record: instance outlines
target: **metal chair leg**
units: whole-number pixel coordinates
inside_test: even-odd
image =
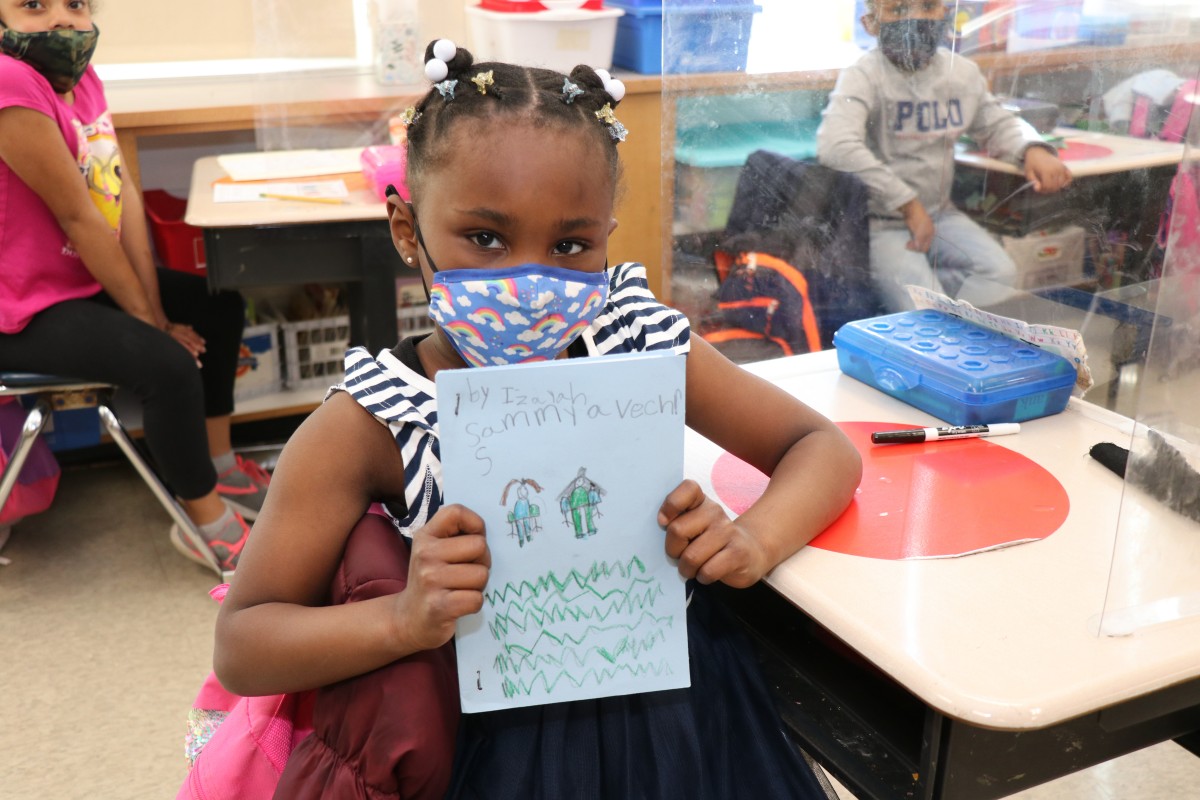
[[[178,525],[183,534],[211,567],[224,581],[229,577],[221,568],[211,550],[203,540],[196,525],[186,514],[177,501],[146,462],[130,438],[116,415],[105,403],[101,402],[98,406],[98,413],[103,425],[162,505]]]
[[[50,409],[48,403],[41,397],[27,415],[23,424],[19,438],[10,455],[0,478],[0,510],[4,507],[17,481],[20,472],[36,440],[49,418]]]

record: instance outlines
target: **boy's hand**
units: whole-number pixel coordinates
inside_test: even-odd
[[[666,553],[677,560],[679,572],[685,578],[696,578],[702,585],[720,581],[736,588],[746,588],[759,581],[771,566],[761,544],[742,526],[729,518],[721,506],[707,497],[695,481],[686,480],[669,494],[658,512],[658,523],[666,528]]]
[[[910,231],[912,237],[905,247],[910,250],[923,253],[927,253],[931,247],[935,231],[934,222],[918,199],[915,198],[899,208]]]
[[[1064,163],[1047,149],[1039,146],[1035,146],[1027,149],[1024,156],[1024,166],[1026,179],[1032,183],[1035,192],[1042,193],[1052,193],[1060,191],[1070,184],[1072,179],[1071,173]]]
[[[484,522],[477,514],[459,505],[448,505],[441,508],[428,522],[414,534],[406,589],[396,595],[396,623],[399,636],[416,651],[438,648],[454,635],[456,619],[481,610],[490,566],[490,557],[486,543]]]

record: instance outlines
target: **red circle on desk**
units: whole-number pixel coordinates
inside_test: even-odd
[[[1066,140],[1059,149],[1058,156],[1062,161],[1083,160],[1106,158],[1112,155],[1114,151],[1110,147],[1077,141]]]
[[[811,546],[846,554],[885,559],[901,559],[955,556],[1047,537],[1061,526],[1070,508],[1066,491],[1055,477],[1030,459],[1003,446],[980,438],[916,444],[873,445],[869,438],[872,431],[903,429],[911,425],[883,422],[843,422],[838,425],[850,438],[863,457],[863,477],[852,503],[832,525],[810,542]],[[722,453],[712,468],[712,482],[718,498],[735,513],[743,513],[762,493],[768,480],[764,474],[728,453]]]

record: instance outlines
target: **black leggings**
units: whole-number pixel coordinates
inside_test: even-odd
[[[233,409],[233,390],[244,317],[242,298],[237,292],[209,293],[204,278],[161,268],[158,277],[163,307],[169,321],[191,325],[206,341],[206,352],[201,355],[202,368],[198,370],[188,351],[165,333],[121,311],[104,292],[85,299],[65,301],[36,314],[27,326],[17,334],[0,334],[0,369],[43,373],[111,383],[133,393],[142,402],[144,439],[165,481],[176,495],[188,500],[205,496],[215,488],[217,477],[209,455],[204,418],[229,415]]]

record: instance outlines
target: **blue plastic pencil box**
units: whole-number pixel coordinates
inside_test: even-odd
[[[845,323],[833,336],[842,372],[953,425],[1017,422],[1057,413],[1065,408],[1076,379],[1076,371],[1070,361],[1058,355],[942,312],[926,310],[898,313]]]

